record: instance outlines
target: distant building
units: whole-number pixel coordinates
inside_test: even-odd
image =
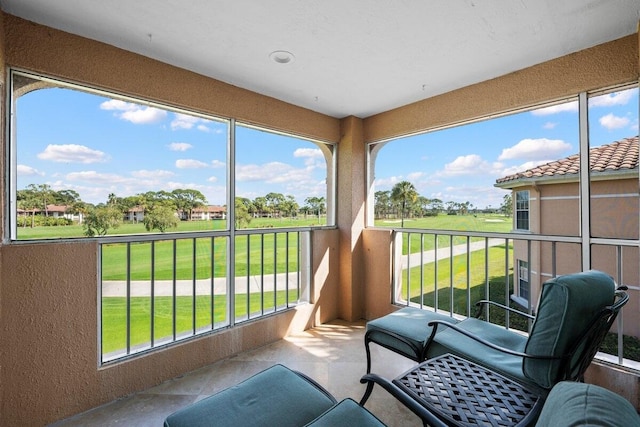
[[[68,205],[60,205],[50,204],[46,206],[46,210],[38,209],[36,208],[27,210],[17,209],[17,216],[36,215],[46,216],[54,218],[65,218],[74,221],[78,222],[82,222],[83,218],[83,213],[73,213]]]
[[[189,213],[186,211],[180,211],[179,214],[180,219],[185,220],[205,220],[222,219],[226,218],[226,207],[217,205],[210,205],[206,206],[195,208],[191,211],[191,218],[188,217]]]
[[[144,216],[145,210],[143,206],[137,206],[132,207],[126,212],[124,214],[124,221],[138,222],[142,222],[144,218]]]

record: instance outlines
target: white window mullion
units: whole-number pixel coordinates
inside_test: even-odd
[[[235,200],[236,188],[235,184],[236,136],[236,123],[235,119],[230,119],[227,152],[227,180],[228,184],[227,191],[227,225],[229,229],[229,241],[227,247],[227,296],[227,312],[229,316],[229,325],[232,326],[236,323],[235,302],[235,240],[236,236],[235,205]]]
[[[579,94],[579,131],[580,153],[580,234],[582,241],[582,266],[583,270],[587,270],[591,268],[590,233],[590,174],[589,151],[589,133],[588,110],[588,99],[586,91]]]

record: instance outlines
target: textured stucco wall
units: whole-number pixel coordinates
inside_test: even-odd
[[[366,118],[364,122],[366,142],[377,141],[502,113],[572,96],[582,91],[600,89],[610,86],[637,81],[640,76],[638,61],[638,35],[632,35],[621,39],[607,43],[500,77],[463,88]]]
[[[364,280],[363,269],[364,265],[362,249],[362,234],[365,224],[365,182],[366,178],[365,155],[365,146],[362,139],[362,120],[352,116],[342,120],[341,138],[338,145],[337,188],[338,199],[337,214],[337,221],[340,231],[340,296],[338,300],[340,318],[350,321],[358,320],[364,316]]]
[[[104,44],[43,26],[5,14],[6,61],[11,66],[93,86],[205,113],[234,118],[238,120],[329,142],[336,142],[339,138],[339,120],[255,93]]]
[[[151,386],[223,358],[279,339],[293,331],[299,331],[314,325],[317,320],[328,321],[338,316],[335,302],[339,279],[338,254],[339,235],[337,230],[314,232],[314,254],[324,254],[312,267],[318,303],[304,306],[273,316],[103,368],[98,367],[97,340],[97,247],[95,242],[27,244],[7,244],[0,246],[0,425],[43,425]],[[227,117],[324,141],[339,141],[341,123],[336,119],[297,107],[109,46],[45,27],[8,15],[1,15],[4,25],[0,35],[5,42],[0,47],[0,60],[5,59],[7,65],[196,111]]]
[[[0,33],[0,60],[9,65],[205,113],[214,114],[326,141],[339,141],[338,212],[338,230],[314,241],[314,260],[318,261],[316,297],[334,306],[311,305],[102,369],[97,368],[97,263],[95,243],[4,245],[0,247],[0,386],[1,398],[0,425],[42,425],[158,383],[226,356],[278,339],[294,328],[312,325],[311,315],[328,321],[337,313],[349,321],[365,314],[364,295],[374,285],[376,294],[388,294],[387,280],[364,285],[365,254],[362,232],[364,226],[365,150],[363,142],[396,136],[559,98],[586,89],[604,87],[638,78],[638,36],[630,37],[499,78],[365,119],[348,118],[340,121],[109,46],[5,15]],[[386,273],[388,267],[387,249],[381,249],[365,262]],[[3,121],[2,152],[6,148]],[[376,304],[370,313],[383,309]]]

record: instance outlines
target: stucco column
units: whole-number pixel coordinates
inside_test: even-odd
[[[339,302],[339,317],[348,321],[354,321],[364,317],[364,266],[362,236],[365,223],[365,184],[366,180],[365,155],[365,146],[363,136],[363,120],[356,117],[350,116],[341,120],[341,135],[338,146],[337,189],[337,223],[340,233],[339,251],[340,281],[338,302]]]

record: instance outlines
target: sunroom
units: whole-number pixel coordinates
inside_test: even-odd
[[[639,193],[610,186],[624,196],[625,213],[595,234],[589,225],[612,194],[589,193],[589,147],[638,136],[639,35],[640,7],[636,1],[562,2],[558,5],[527,1],[497,6],[468,1],[436,6],[422,2],[354,4],[286,1],[267,6],[259,1],[180,5],[170,2],[109,2],[1,0],[1,60],[3,67],[2,195],[3,239],[0,249],[0,425],[47,425],[193,372],[288,339],[321,359],[329,354],[315,347],[314,334],[329,336],[331,352],[364,365],[364,346],[349,344],[349,354],[340,352],[338,336],[349,331],[357,337],[365,322],[408,305],[470,317],[476,297],[486,295],[536,311],[533,281],[591,268],[603,270],[628,287],[631,299],[613,330],[611,350],[600,352],[587,373],[587,380],[618,392],[640,409],[640,358],[626,352],[640,336]],[[557,108],[570,112],[570,136],[531,140],[545,146],[555,141],[566,151],[547,152],[547,162],[577,152],[586,158],[579,173],[580,191],[570,195],[574,229],[549,232],[521,228],[513,214],[550,215],[558,212],[536,211],[535,197],[498,213],[503,192],[492,185],[508,168],[483,169],[470,155],[437,158],[458,144],[472,154],[490,139],[502,138],[503,160],[522,137],[503,138],[516,124],[541,119],[539,129],[553,130],[555,121],[539,111]],[[22,196],[72,190],[108,212],[110,196],[137,196],[153,174],[158,207],[165,197],[188,198],[187,184],[203,193],[216,219],[182,220],[178,223],[219,224],[195,229],[162,229],[151,221],[139,199],[125,209],[144,213],[131,224],[104,233],[64,235],[66,228],[35,223],[47,219],[47,205]],[[195,154],[195,142],[174,137],[140,149],[141,134],[132,132],[109,143],[127,147],[134,174],[125,180],[106,159],[111,153],[72,135],[70,123],[86,128],[86,100],[105,112],[105,122],[151,112],[181,120],[176,126],[199,126],[211,145],[207,154]],[[272,193],[277,193],[278,151],[284,145],[294,147],[304,168],[321,170],[312,190],[296,194],[299,209],[268,209]],[[379,210],[383,190],[412,179],[426,200],[459,201],[436,213],[437,207]],[[206,169],[211,179],[177,178],[156,162],[162,148],[175,153],[193,150],[174,163],[176,169]],[[442,193],[418,179],[435,164],[432,182],[453,174],[467,181],[465,196]],[[422,226],[421,217],[463,219],[457,225]],[[473,168],[490,178],[489,191],[474,185]],[[265,209],[243,207],[242,200],[265,196]],[[595,109],[616,104],[625,99],[625,114]],[[249,167],[256,152],[262,156],[262,176]],[[79,135],[100,139],[117,125]],[[300,185],[302,174],[283,174],[281,181]],[[77,95],[64,108],[54,93]],[[257,193],[240,177],[253,173]],[[182,205],[178,217],[193,218],[189,205]],[[36,167],[37,160],[55,165],[51,171]],[[68,150],[80,147],[84,157],[72,157]],[[432,262],[421,257],[432,250],[438,253]],[[487,227],[465,226],[485,218]],[[414,159],[423,160],[423,169],[414,169]],[[44,236],[33,230],[56,230]],[[30,137],[43,147],[29,146]]]

